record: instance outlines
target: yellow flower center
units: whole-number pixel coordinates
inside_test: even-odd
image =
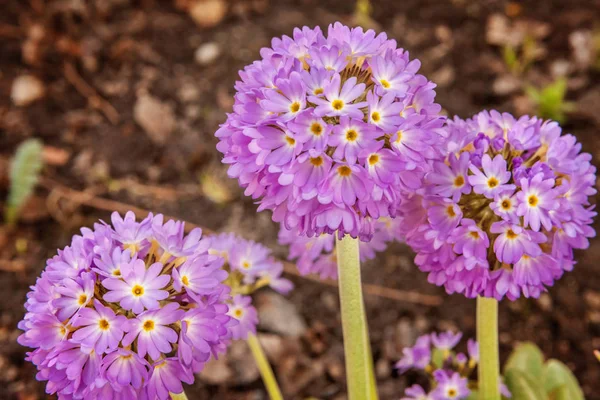
[[[381,120],[381,116],[379,112],[375,111],[371,113],[371,119],[375,122],[379,122]]]
[[[295,139],[291,137],[286,135],[285,138],[286,142],[291,146],[294,146],[296,143]]]
[[[494,188],[498,186],[499,182],[496,177],[493,177],[489,178],[487,183],[489,188]]]
[[[144,293],[144,289],[143,287],[139,285],[135,285],[132,289],[132,294],[137,297],[142,296]]]
[[[239,309],[235,309],[234,314],[235,317],[237,318],[241,318],[243,314],[243,310],[238,308]]]
[[[373,154],[369,156],[368,161],[371,166],[375,165],[376,164],[380,161],[380,156],[377,154]]]
[[[83,294],[81,294],[78,299],[78,304],[81,306],[87,303],[88,297],[87,299],[87,295]]]
[[[358,133],[357,131],[353,129],[349,129],[346,133],[346,140],[352,142],[356,141],[358,137]]]
[[[342,110],[344,106],[344,102],[338,98],[331,103],[333,109],[337,111],[338,111]]]
[[[528,201],[529,206],[534,207],[535,207],[538,205],[539,201],[538,197],[534,195],[530,195],[528,198],[527,203]]]
[[[98,321],[98,325],[99,329],[105,331],[109,329],[110,327],[110,323],[105,319],[101,319]]]
[[[189,280],[188,277],[184,275],[181,279],[182,284],[186,286],[190,285],[189,284]]]
[[[143,329],[147,332],[154,330],[155,324],[152,320],[146,320],[143,325]]]
[[[324,92],[323,88],[316,88],[313,93],[315,95],[319,95],[323,93]]]
[[[382,86],[387,89],[390,88],[391,85],[390,84],[387,80],[381,80],[380,82],[381,86]]]
[[[112,274],[113,276],[117,276],[117,277],[121,276],[121,272],[120,269],[116,269],[114,270],[113,270]]]
[[[314,158],[310,158],[310,163],[314,166],[318,167],[322,165],[323,163],[323,158],[320,156]]]
[[[506,199],[502,201],[501,204],[502,209],[506,211],[510,209],[511,208],[511,204],[510,200]]]
[[[397,134],[397,138],[396,138],[395,142],[399,144],[401,142],[402,138],[402,133],[404,133],[400,130],[395,134]]]
[[[248,261],[245,261],[242,263],[242,267],[245,269],[249,269],[251,265]]]
[[[519,236],[511,229],[509,229],[506,233],[506,237],[509,239],[515,239]]]
[[[470,231],[469,234],[472,238],[476,240],[479,239],[479,233],[475,231]]]
[[[461,175],[460,175],[456,177],[454,181],[454,186],[456,187],[460,187],[464,185],[465,181],[464,177]]]
[[[310,129],[311,133],[316,136],[320,136],[322,134],[323,130],[323,128],[321,124],[317,122],[315,122],[311,124]]]
[[[457,390],[453,388],[451,388],[447,390],[447,396],[451,398],[453,398],[457,396]]]
[[[455,213],[454,208],[452,205],[448,205],[450,206],[447,206],[446,211],[447,215],[452,218],[456,217],[456,211]]]
[[[299,102],[295,102],[290,105],[290,111],[294,113],[297,113],[300,109],[301,106]]]
[[[350,167],[346,166],[341,166],[339,167],[338,168],[338,174],[343,177],[346,177],[351,175],[352,171]]]

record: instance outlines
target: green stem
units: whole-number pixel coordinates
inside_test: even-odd
[[[376,389],[374,385],[374,377],[371,356],[362,291],[359,252],[359,241],[346,235],[341,240],[336,236],[336,245],[341,313],[343,333],[348,394],[349,400],[376,399]]]
[[[183,392],[178,394],[172,393],[170,393],[170,396],[172,400],[188,400],[187,396],[186,396],[185,392]]]
[[[283,398],[277,382],[271,367],[257,337],[253,333],[249,333],[247,341],[254,357],[257,366],[259,370],[268,393],[271,400],[283,400]]]
[[[499,365],[498,326],[498,301],[492,298],[477,297],[477,337],[479,345],[479,363],[478,367],[479,373],[479,400],[500,400],[499,381],[500,372]]]

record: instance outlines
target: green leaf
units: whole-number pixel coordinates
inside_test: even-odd
[[[438,369],[442,368],[445,360],[446,358],[444,353],[445,352],[439,349],[435,348],[434,348],[432,352],[432,362],[434,366]]]
[[[7,224],[12,225],[17,221],[20,209],[32,193],[38,181],[39,175],[43,165],[42,153],[43,147],[41,141],[34,139],[29,139],[22,143],[17,149],[13,160],[10,167],[10,175],[11,185],[8,199],[5,211],[5,220]]]
[[[541,383],[538,381],[528,373],[517,368],[514,368],[507,371],[505,375],[505,382],[512,395],[512,400],[547,400],[548,398]]]
[[[584,400],[584,396],[582,391],[576,378],[568,367],[563,363],[554,359],[550,359],[544,367],[543,378],[545,391],[554,399],[559,400]],[[566,397],[558,397],[563,395],[563,391]]]
[[[543,374],[544,357],[540,349],[534,344],[529,342],[525,342],[518,345],[510,356],[505,365],[505,371],[512,369],[528,373],[533,378],[537,381],[541,381]]]

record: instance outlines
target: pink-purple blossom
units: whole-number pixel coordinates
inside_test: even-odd
[[[162,215],[150,215],[141,222],[136,221],[133,213],[129,212],[123,218],[114,212],[111,219],[114,224],[97,223],[93,229],[83,228],[80,235],[74,236],[70,245],[49,260],[46,268],[28,295],[27,312],[18,327],[25,332],[18,338],[20,344],[34,349],[26,356],[39,370],[38,379],[47,381],[47,393],[66,399],[122,399],[143,398],[167,400],[170,393],[183,392],[182,382],[191,383],[207,361],[225,350],[233,335],[232,329],[238,322],[229,316],[230,288],[223,283],[228,277],[221,258],[208,253],[209,242],[201,238],[201,230],[195,229],[185,236],[183,223],[178,221],[164,221]]]
[[[273,39],[271,48],[261,49],[262,58],[240,71],[240,79],[235,85],[236,93],[233,111],[215,135],[219,140],[217,147],[224,156],[222,162],[229,165],[228,175],[238,180],[246,194],[259,202],[259,210],[272,210],[274,220],[304,236],[317,236],[323,233],[347,234],[369,241],[374,231],[372,224],[379,218],[395,218],[401,190],[418,188],[430,161],[437,157],[444,118],[439,115],[441,108],[435,101],[435,85],[418,73],[420,63],[416,60],[410,61],[407,51],[397,48],[395,41],[373,31],[347,27],[338,22],[329,26],[327,33],[318,28],[295,29],[292,36]]]
[[[596,169],[591,163],[591,155],[581,152],[581,146],[572,135],[562,133],[557,123],[526,116],[516,119],[510,114],[484,111],[465,121],[458,118],[447,121],[443,131],[444,141],[442,158],[434,161],[419,190],[403,192],[399,209],[406,222],[400,225],[403,238],[417,253],[415,261],[419,268],[428,273],[429,282],[445,287],[448,293],[461,293],[468,297],[484,296],[497,298],[537,297],[574,266],[573,249],[587,249],[591,237],[596,236],[592,224],[596,213],[589,199],[595,194]]]

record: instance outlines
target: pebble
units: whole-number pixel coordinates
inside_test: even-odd
[[[500,76],[494,81],[493,85],[493,89],[494,93],[500,96],[505,96],[511,94],[515,92],[521,88],[521,82],[518,78],[513,75],[509,74],[504,75]]]
[[[31,75],[21,75],[13,81],[11,92],[11,99],[16,106],[26,106],[41,98],[45,95],[45,87],[42,81]]]
[[[219,46],[216,42],[210,42],[203,44],[197,48],[194,54],[194,58],[197,64],[204,66],[210,65],[212,63],[218,58],[221,53],[221,50]]]
[[[224,0],[198,0],[189,7],[189,14],[198,26],[205,28],[213,27],[223,20],[227,12],[227,6]]]
[[[140,125],[155,144],[162,145],[166,143],[175,127],[175,119],[172,108],[153,97],[143,93],[137,100],[134,107],[134,118],[136,123]]]
[[[259,327],[265,330],[286,336],[297,337],[301,336],[306,332],[307,328],[306,322],[299,314],[295,305],[278,293],[265,291],[258,293],[255,297],[255,303],[259,316]]]

